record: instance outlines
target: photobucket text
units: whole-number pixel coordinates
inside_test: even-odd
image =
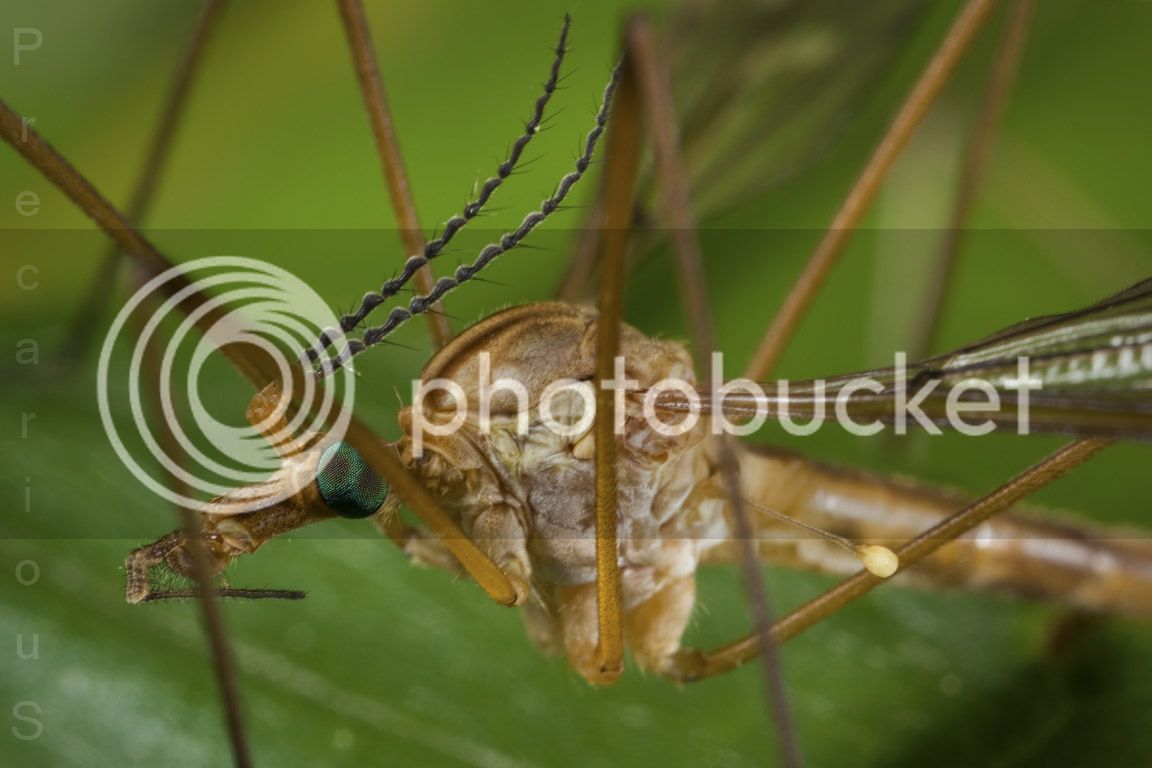
[[[987,379],[916,366],[910,378],[905,354],[895,354],[893,367],[856,376],[800,381],[780,380],[766,384],[742,378],[725,381],[723,352],[711,356],[711,388],[685,379],[667,378],[646,386],[628,375],[625,357],[616,357],[613,377],[600,383],[604,390],[613,392],[615,410],[614,434],[623,435],[627,419],[643,418],[644,425],[662,436],[675,437],[697,428],[705,417],[711,434],[749,435],[763,428],[770,418],[789,435],[810,436],[831,422],[853,435],[870,436],[889,428],[897,435],[907,434],[910,426],[936,436],[947,430],[970,436],[984,435],[998,428],[1014,428],[1017,434],[1029,434],[1030,392],[1042,389],[1042,381],[1031,373],[1028,357],[1018,357],[1015,375]],[[594,381],[566,378],[553,381],[537,392],[530,392],[513,369],[493,373],[490,353],[480,352],[474,383],[446,378],[413,381],[411,435],[413,455],[422,456],[426,438],[452,435],[466,426],[487,436],[494,426],[522,437],[539,427],[576,441],[594,427],[596,412]],[[438,394],[434,407],[428,400]]]

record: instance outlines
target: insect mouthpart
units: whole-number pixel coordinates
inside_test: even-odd
[[[359,453],[348,443],[342,441],[333,444],[326,448],[319,461],[315,482],[318,492],[328,507],[342,517],[350,519],[360,519],[371,517],[382,507],[388,496],[389,487],[371,468]]]

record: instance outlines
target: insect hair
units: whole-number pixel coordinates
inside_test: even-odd
[[[552,195],[544,200],[538,209],[528,214],[516,229],[505,233],[499,240],[484,247],[475,260],[456,269],[453,276],[440,278],[429,293],[411,298],[407,307],[395,307],[383,324],[366,329],[361,340],[351,339],[335,360],[324,361],[318,375],[323,376],[346,365],[353,357],[385,340],[387,336],[416,316],[429,312],[445,296],[473,278],[502,254],[520,245],[522,240],[559,208],[570,191],[580,180],[589,168],[598,142],[607,124],[615,91],[620,78],[621,66],[618,62],[613,70],[592,128],[587,135],[582,151],[575,163],[575,169],[561,178]]]
[[[456,234],[482,211],[494,193],[513,173],[519,164],[525,149],[541,128],[546,108],[560,82],[560,73],[568,47],[568,39],[571,17],[565,14],[559,39],[553,51],[554,55],[548,78],[534,104],[532,114],[525,124],[523,132],[515,139],[504,160],[497,168],[497,173],[485,181],[475,198],[464,206],[460,213],[452,216],[445,224],[440,236],[426,243],[421,253],[408,258],[399,274],[383,283],[379,291],[370,291],[364,295],[358,308],[341,316],[339,321],[341,331],[346,334],[359,326],[375,309],[400,292],[419,270],[440,255]],[[327,328],[321,335],[317,344],[306,353],[309,360],[315,363],[323,351],[331,346],[341,334]]]

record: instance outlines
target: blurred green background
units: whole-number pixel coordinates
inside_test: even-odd
[[[631,670],[617,686],[599,691],[531,647],[514,612],[489,604],[475,587],[410,565],[367,525],[333,524],[269,546],[236,566],[233,583],[309,589],[302,604],[228,604],[254,753],[260,765],[579,766],[605,765],[736,766],[772,764],[776,751],[753,667],[682,689]],[[65,375],[49,365],[69,315],[95,271],[104,242],[82,215],[8,149],[0,149],[0,320],[9,340],[38,339],[44,364],[34,371],[3,364],[4,427],[0,439],[0,712],[0,757],[6,765],[224,765],[228,748],[195,604],[129,607],[122,602],[122,557],[173,526],[168,506],[139,487],[108,446],[96,411],[93,362]],[[785,647],[783,657],[801,745],[813,765],[1132,765],[1152,756],[1152,628],[1133,621],[1099,621],[1051,652],[1063,610],[993,597],[885,588]],[[296,273],[342,310],[389,274],[402,258],[334,6],[322,2],[250,0],[230,4],[210,53],[148,226],[160,247],[177,260],[224,253],[264,258]],[[1152,4],[1100,0],[1042,3],[944,323],[943,345],[957,345],[1029,316],[1079,307],[1152,273],[1148,179],[1152,177],[1152,70],[1146,63]],[[548,128],[527,152],[533,163],[496,196],[498,212],[461,238],[440,269],[455,266],[538,203],[576,158],[615,52],[624,4],[396,2],[367,5],[424,226],[447,219],[498,163],[536,95],[564,9],[574,13],[573,46]],[[114,201],[124,200],[196,3],[6,1],[0,9],[0,92]],[[962,144],[997,35],[987,32],[902,162],[784,361],[782,376],[819,376],[883,364],[909,338],[926,264],[940,236]],[[704,239],[719,339],[737,371],[891,114],[960,4],[941,1],[910,35],[873,42],[893,49],[891,63],[836,126],[802,124],[795,133],[841,138],[785,182],[706,222]],[[827,431],[799,442],[766,430],[758,439],[788,444],[824,460],[910,474],[980,493],[1060,444],[1052,438],[917,439],[883,445]],[[500,307],[552,296],[582,212],[559,214],[527,250],[511,254],[447,305],[458,329]],[[1152,487],[1146,446],[1120,446],[1041,494],[1040,502],[1095,521],[1147,526]],[[423,329],[413,322],[396,345],[362,357],[357,411],[387,438],[395,437],[397,400],[430,352]],[[626,316],[647,333],[685,337],[670,259],[659,252],[632,276]],[[687,642],[709,647],[747,628],[735,573],[703,573],[699,612]],[[833,582],[826,577],[769,571],[766,575],[779,608],[793,607]],[[208,395],[238,416],[252,393],[222,365]],[[9,45],[18,27],[41,29],[45,44],[15,67]],[[18,702],[35,702],[45,731],[33,742],[15,737],[36,729],[12,715]],[[40,268],[40,289],[19,292],[12,275],[24,263]],[[22,217],[10,201],[28,189],[43,200],[37,216]],[[13,637],[38,635],[39,659],[19,659]],[[40,581],[22,587],[13,572],[26,559],[39,563]],[[37,413],[30,439],[20,440],[21,413]],[[719,2],[708,13],[736,13]]]

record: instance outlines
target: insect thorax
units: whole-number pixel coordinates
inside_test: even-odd
[[[460,389],[437,388],[400,414],[402,456],[469,535],[497,561],[523,571],[539,591],[553,586],[592,583],[595,579],[595,456],[592,420],[579,423],[588,402],[575,393],[577,381],[590,391],[595,367],[597,315],[591,310],[565,304],[545,303],[514,308],[489,317],[466,331],[432,358],[422,374],[425,387],[437,380],[454,382]],[[620,552],[626,602],[641,603],[668,579],[694,572],[702,543],[723,525],[723,509],[709,481],[715,473],[703,423],[679,435],[665,436],[652,428],[637,397],[627,397],[618,438],[618,509]],[[620,350],[626,376],[642,390],[665,378],[695,383],[689,356],[683,345],[649,338],[631,327],[622,326]],[[567,380],[571,391],[548,397],[549,386]],[[496,386],[501,379],[520,382],[523,394]],[[550,419],[564,427],[561,434],[546,422],[540,407],[546,402]],[[464,394],[466,417],[456,417],[457,397]],[[482,424],[480,405],[487,401],[488,420]],[[486,399],[480,389],[491,383]],[[461,423],[449,431],[454,417]],[[444,435],[428,432],[443,427]]]

